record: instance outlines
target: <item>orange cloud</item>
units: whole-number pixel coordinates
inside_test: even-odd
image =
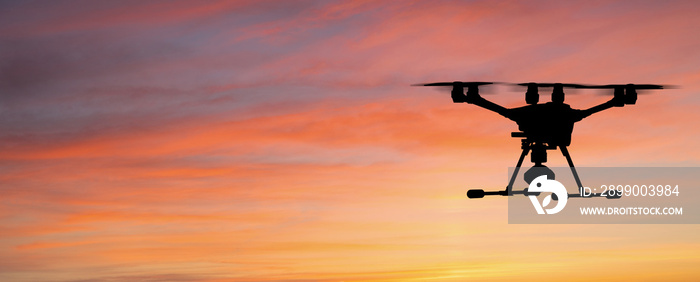
[[[364,1],[287,3],[223,1],[203,5],[181,2],[134,4],[90,4],[55,7],[18,3],[13,16],[0,10],[0,21],[17,21],[0,27],[0,34],[12,48],[2,56],[3,83],[9,82],[0,133],[0,249],[0,280],[73,281],[78,279],[222,281],[316,280],[320,281],[493,280],[693,279],[698,276],[697,227],[690,225],[651,226],[647,225],[507,225],[507,199],[467,200],[463,194],[470,188],[502,189],[521,149],[519,140],[508,137],[518,126],[494,113],[465,104],[452,104],[447,94],[409,84],[437,80],[493,79],[606,83],[664,83],[684,86],[640,97],[637,105],[599,113],[576,125],[571,152],[578,166],[697,165],[698,99],[697,39],[690,35],[697,24],[693,2],[630,4],[613,2],[580,3],[404,2],[397,4]],[[522,95],[497,86],[498,95],[484,97],[509,107],[523,105]],[[607,100],[590,92],[566,96],[574,108],[586,108]],[[551,152],[548,165],[566,164],[558,152]]]

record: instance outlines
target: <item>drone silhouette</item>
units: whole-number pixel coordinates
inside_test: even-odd
[[[479,86],[493,84],[497,82],[466,82],[457,81],[420,84],[416,84],[412,86],[452,86],[451,96],[454,103],[469,103],[493,111],[517,123],[520,131],[511,133],[511,137],[521,138],[521,144],[522,152],[508,184],[504,190],[494,191],[485,191],[481,189],[472,189],[467,192],[467,196],[472,199],[492,195],[511,196],[521,194],[526,196],[533,195],[537,196],[540,192],[528,192],[527,188],[517,191],[513,190],[513,185],[525,158],[529,153],[534,166],[524,173],[523,178],[528,184],[539,176],[546,175],[548,179],[554,179],[554,172],[543,164],[547,161],[547,151],[559,149],[567,161],[579,190],[577,194],[568,194],[569,197],[601,197],[601,193],[591,193],[584,196],[582,192],[583,186],[567,148],[571,143],[574,124],[595,113],[614,107],[622,107],[636,104],[639,89],[663,89],[668,86],[649,84],[624,84],[590,85],[563,83],[526,83],[514,84],[520,86],[527,86],[525,100],[528,105],[515,108],[506,108],[485,99],[479,93]],[[585,110],[575,109],[564,102],[565,98],[564,88],[597,89],[613,89],[613,99]],[[553,88],[551,102],[538,104],[539,100],[539,88]],[[620,198],[615,195],[605,195],[609,199]],[[465,96],[464,90],[465,86],[467,91]]]

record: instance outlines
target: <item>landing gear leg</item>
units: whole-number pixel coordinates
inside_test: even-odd
[[[560,146],[560,149],[562,153],[565,157],[568,163],[573,175],[576,182],[578,186],[579,194],[583,195],[582,194],[583,185],[582,184],[575,168],[571,157],[566,146]]]
[[[527,156],[530,151],[530,147],[528,143],[523,143],[523,151],[520,157],[508,184],[505,191],[501,191],[506,193],[504,195],[508,196],[512,195],[512,191],[514,183],[520,168],[523,162],[525,157]]]

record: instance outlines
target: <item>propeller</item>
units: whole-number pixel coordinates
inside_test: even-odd
[[[510,86],[512,86],[511,91],[521,93],[525,91],[526,100],[528,104],[535,104],[539,101],[540,94],[548,95],[548,90],[539,91],[543,88],[552,88],[561,87],[561,91],[558,92],[563,93],[563,88],[568,88],[572,90],[567,91],[567,94],[578,94],[577,88],[583,86],[582,84],[566,83],[544,83],[528,82],[526,83],[503,83]]]
[[[451,87],[457,85],[461,85],[464,87],[477,86],[493,84],[498,83],[496,82],[467,82],[456,81],[452,82],[437,82],[433,83],[415,84],[410,85],[413,86],[449,86]]]
[[[411,84],[411,86],[424,86],[437,87],[440,91],[445,92],[450,92],[456,85],[457,87],[470,88],[475,87],[479,89],[479,93],[485,95],[489,95],[493,94],[492,87],[486,87],[480,88],[479,86],[498,84],[502,84],[498,82],[483,82],[479,81],[473,82],[469,82],[455,81],[453,82],[441,82],[427,83]]]
[[[641,90],[648,89],[666,89],[675,88],[675,86],[668,85],[646,84],[608,84],[606,85],[577,85],[577,88],[592,89],[613,89],[623,87],[621,88],[630,89]]]
[[[652,90],[665,89],[676,88],[675,86],[669,85],[647,84],[608,84],[606,85],[588,85],[581,88],[596,89],[615,89],[612,93],[615,97],[619,97],[622,102],[624,99],[624,104],[635,104],[639,94],[649,94],[649,92],[644,92],[644,90]],[[608,95],[612,94],[608,92],[606,93],[598,93],[604,95]],[[639,92],[637,90],[643,90]]]
[[[582,84],[566,83],[540,83],[530,82],[528,83],[522,83],[512,84],[510,85],[524,86],[528,86],[532,84],[536,85],[539,88],[551,88],[555,86],[560,85],[564,88],[584,88],[587,86]]]

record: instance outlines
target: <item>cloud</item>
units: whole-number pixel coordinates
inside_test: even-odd
[[[8,252],[0,257],[0,280],[179,280],[307,280],[502,279],[547,276],[564,278],[569,271],[551,272],[552,265],[565,269],[603,261],[620,266],[619,277],[647,278],[670,274],[696,276],[696,249],[691,226],[637,227],[507,226],[504,199],[466,200],[463,193],[470,187],[504,187],[506,166],[513,166],[520,151],[519,140],[508,137],[517,125],[493,113],[465,104],[452,104],[446,93],[408,85],[421,82],[458,80],[553,81],[592,83],[664,83],[684,86],[640,97],[637,105],[599,113],[577,124],[571,151],[577,165],[697,165],[697,119],[698,61],[696,49],[697,4],[681,1],[668,4],[612,2],[400,2],[317,2],[220,1],[203,4],[186,1],[97,3],[79,1],[56,3],[21,2],[0,6],[0,180],[4,195],[0,201],[0,246]],[[483,96],[507,107],[522,106],[522,94],[499,86],[497,95]],[[586,91],[566,98],[574,108],[587,108],[607,99]],[[608,277],[605,271],[591,270],[580,279]],[[549,165],[566,164],[557,153],[551,152]],[[656,239],[675,234],[672,241]],[[657,261],[664,257],[675,265]]]

